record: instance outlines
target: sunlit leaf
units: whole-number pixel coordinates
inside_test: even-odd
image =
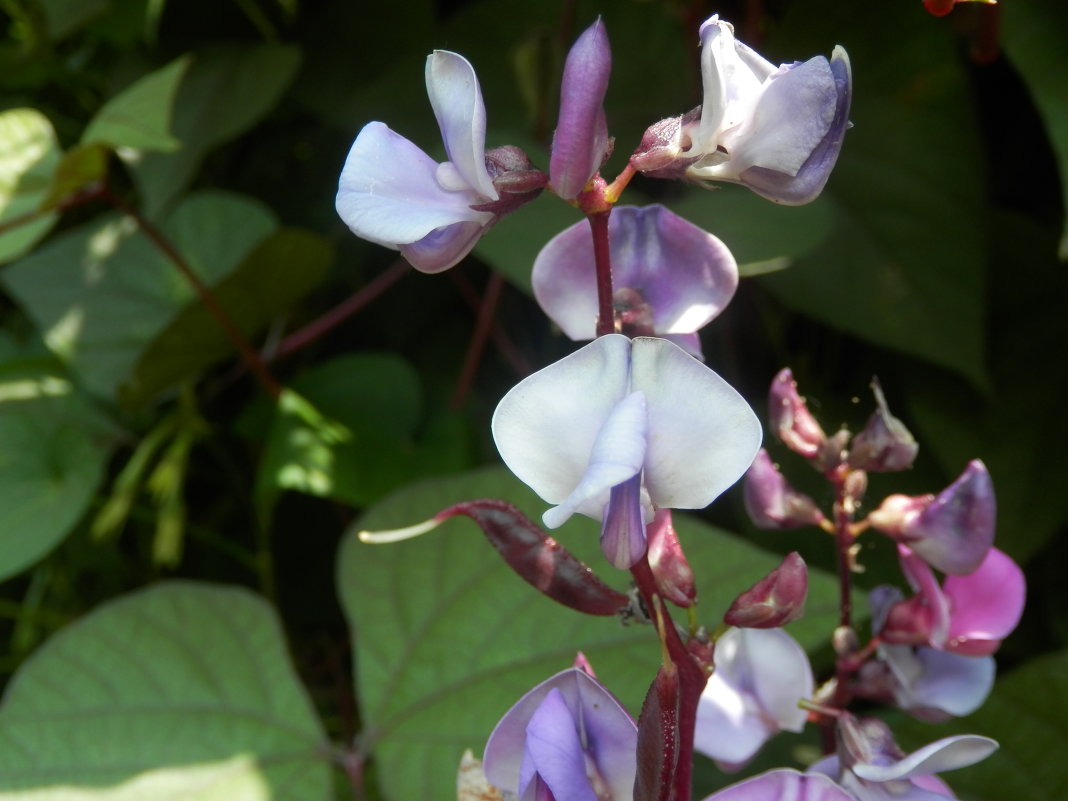
[[[110,216],[71,230],[7,269],[0,279],[37,325],[49,346],[77,372],[90,392],[111,396],[129,377],[142,353],[185,306],[195,300],[194,290],[164,253],[127,217]],[[204,283],[212,286],[231,274],[276,225],[270,211],[255,201],[221,193],[203,193],[188,198],[163,224],[161,229]]]
[[[0,708],[0,799],[39,799],[43,801],[131,801],[168,798],[186,801],[326,801],[333,798],[325,734],[291,664],[276,615],[261,599],[242,589],[173,581],[110,602],[54,636],[26,662],[8,686]]]
[[[166,66],[144,76],[110,100],[95,114],[82,135],[82,144],[102,143],[119,150],[129,158],[133,158],[142,151],[174,151],[181,143],[171,135],[172,108],[177,90],[190,63],[188,55],[173,61]]]
[[[588,656],[598,675],[635,715],[657,668],[661,649],[651,627],[625,626],[610,618],[583,616],[539,594],[515,574],[485,540],[474,522],[450,519],[425,537],[389,545],[363,545],[351,533],[340,551],[338,579],[342,602],[355,636],[358,692],[366,734],[365,745],[373,750],[382,789],[389,800],[437,797],[454,783],[456,766],[465,747],[479,753],[496,721],[531,686],[570,664],[579,649]],[[700,595],[699,617],[714,627],[734,596],[778,565],[780,558],[692,519],[676,515],[676,528],[697,576]],[[359,528],[388,529],[414,524],[461,500],[488,497],[507,499],[536,521],[547,506],[502,469],[492,469],[415,484],[390,496],[359,521]],[[789,630],[810,648],[824,641],[836,621],[836,583],[823,573],[812,571],[807,615]],[[595,522],[574,519],[554,536],[614,586],[625,590],[630,576],[610,568],[600,553]]]
[[[0,112],[0,232],[0,263],[12,260],[27,251],[49,231],[56,219],[55,213],[44,214],[3,232],[6,224],[37,211],[49,195],[52,175],[60,160],[60,153],[52,125],[41,113],[33,109],[23,108]]]
[[[95,491],[103,477],[104,468],[115,437],[110,425],[67,378],[60,364],[41,356],[33,357],[7,337],[0,334],[0,533],[0,580],[9,577],[32,565],[60,543],[88,510]]]

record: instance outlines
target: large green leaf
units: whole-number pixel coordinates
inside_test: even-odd
[[[862,338],[952,369],[980,386],[985,383],[983,316],[986,270],[983,172],[969,85],[959,63],[955,43],[945,30],[907,4],[889,4],[876,15],[857,15],[848,5],[827,0],[796,2],[781,28],[791,51],[803,47],[826,52],[836,40],[851,53],[855,80],[854,101],[850,116],[855,126],[846,135],[841,157],[825,192],[837,208],[835,230],[822,244],[804,255],[792,268],[760,279],[787,305]],[[799,50],[797,58],[813,51]]]
[[[245,590],[173,581],[112,601],[57,634],[24,664],[8,687],[0,709],[0,798],[45,801],[135,801],[165,798],[186,801],[323,801],[332,798],[328,743],[308,697],[290,664],[277,617],[264,601]]]
[[[0,533],[0,581],[32,565],[64,539],[86,511],[103,476],[104,467],[115,438],[109,425],[71,383],[58,363],[46,353],[33,355],[0,333]]]
[[[340,552],[338,578],[343,606],[355,635],[358,692],[365,729],[362,743],[373,751],[383,792],[391,800],[443,797],[454,784],[459,757],[466,747],[479,752],[496,721],[519,696],[537,682],[568,666],[579,649],[588,656],[599,676],[635,715],[660,659],[659,643],[649,626],[622,627],[617,621],[582,615],[548,600],[516,576],[469,520],[451,520],[423,538],[391,545],[363,545],[351,533]],[[698,578],[701,599],[700,616],[713,627],[732,599],[779,563],[779,559],[731,535],[680,515],[676,517],[678,532]],[[414,524],[459,501],[488,497],[508,499],[536,521],[547,506],[503,469],[490,469],[406,487],[372,509],[358,525],[368,528],[390,528]],[[836,623],[836,583],[824,574],[812,573],[807,616],[789,629],[808,647],[824,642]],[[557,534],[565,545],[620,589],[629,577],[608,567],[599,551],[596,523],[575,519]]]
[[[147,215],[154,217],[188,185],[207,152],[241,134],[270,111],[295,75],[299,62],[299,52],[293,47],[278,45],[243,47],[233,45],[198,53],[178,89],[174,105],[172,134],[183,145],[174,153],[151,153],[132,167],[134,177],[141,191]]]
[[[263,330],[271,320],[283,313],[321,282],[333,261],[333,249],[325,238],[303,229],[281,228],[262,241],[242,261],[237,268],[213,288],[214,297],[242,334],[250,338]],[[232,355],[234,347],[222,328],[203,304],[195,303],[185,307],[140,355],[129,381],[122,387],[122,399],[131,406],[143,404],[158,394],[215,362]]]
[[[50,347],[78,373],[86,387],[95,394],[112,395],[130,375],[142,353],[182,309],[196,298],[193,289],[175,267],[130,218],[112,216],[72,229],[29,256],[10,266],[1,279],[34,321]],[[162,225],[163,232],[204,283],[212,286],[231,274],[276,225],[271,213],[259,203],[233,195],[206,192],[188,198]]]
[[[143,151],[174,151],[181,145],[171,134],[171,116],[175,95],[190,62],[190,57],[184,56],[141,78],[105,104],[94,116],[85,129],[81,140],[83,144],[98,143],[121,149],[124,155],[136,161]]]
[[[980,764],[942,776],[964,801],[1019,801],[1024,798],[1050,800],[1068,797],[1068,686],[1068,650],[1033,660],[999,679],[991,696],[979,710],[966,718],[935,727],[912,720],[896,723],[894,729],[903,745],[912,748],[941,737],[966,733],[987,735],[999,741],[1000,749]]]
[[[0,112],[0,228],[14,219],[36,212],[49,195],[53,174],[60,162],[60,153],[52,125],[40,112],[28,107]],[[56,213],[47,213],[0,234],[0,263],[12,260],[26,252],[49,231],[56,219]]]
[[[1065,102],[1065,75],[1068,70],[1068,54],[1064,46],[1064,37],[1068,29],[1068,10],[1060,0],[1029,0],[1004,4],[1004,48],[1014,64],[1026,80],[1030,94],[1044,120],[1059,166],[1064,203],[1064,208],[1068,209],[1068,106]],[[1066,219],[1060,244],[1060,258],[1068,261],[1068,221]]]

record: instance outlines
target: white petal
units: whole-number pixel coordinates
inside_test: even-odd
[[[499,196],[486,169],[484,156],[486,121],[486,114],[479,84],[473,67],[463,56],[449,51],[437,50],[428,57],[426,67],[426,82],[428,95],[438,123],[449,159],[467,182],[484,200],[497,200]]]
[[[821,56],[813,58],[770,79],[751,115],[724,143],[731,153],[731,176],[736,176],[749,167],[758,166],[795,176],[809,156],[824,139],[833,121],[838,100],[838,94],[834,77],[827,59]]]
[[[812,697],[814,690],[813,674],[805,651],[791,636],[781,629],[735,629],[728,632],[717,642],[715,661],[717,671],[723,670],[725,679],[746,690],[758,705],[765,717],[775,721],[780,729],[798,732],[802,730],[808,714],[798,706],[799,699]]]
[[[622,399],[612,410],[600,428],[590,453],[588,465],[580,481],[564,501],[544,514],[543,521],[548,528],[557,528],[576,512],[582,512],[600,520],[612,488],[634,477],[640,472],[646,451],[647,421],[646,401],[642,392],[634,392]]]
[[[941,739],[919,749],[892,765],[857,764],[851,769],[857,776],[868,781],[883,782],[936,773],[968,766],[984,759],[997,749],[998,743],[990,738],[974,735],[959,735]]]
[[[505,463],[515,475],[549,503],[562,504],[583,479],[599,432],[617,404],[629,391],[631,342],[625,336],[614,334],[601,337],[572,354],[525,379],[506,394],[495,411],[491,425],[494,440]],[[581,512],[600,519],[600,509],[594,513],[583,508]]]
[[[640,337],[633,342],[631,387],[644,393],[648,402],[649,438],[643,479],[652,503],[659,507],[692,509],[703,508],[741,477],[751,464],[760,445],[762,434],[759,422],[747,403],[726,381],[677,346],[663,339]]]
[[[709,680],[698,702],[694,742],[694,749],[718,761],[738,765],[749,761],[775,731],[757,715],[746,709],[746,699],[716,672]]]
[[[480,202],[473,192],[452,192],[444,190],[436,179],[438,165],[418,147],[380,122],[372,122],[363,128],[351,148],[341,173],[336,203],[338,214],[353,232],[365,239],[390,246],[414,243],[441,227],[467,221],[488,224],[493,218],[493,214],[471,210],[470,204]]]

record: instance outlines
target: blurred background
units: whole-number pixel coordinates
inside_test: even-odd
[[[853,126],[824,195],[804,208],[778,207],[732,185],[716,191],[638,177],[622,196],[625,204],[659,202],[720,237],[737,256],[744,278],[730,309],[701,332],[706,359],[764,414],[769,380],[788,365],[825,429],[861,428],[874,406],[868,384],[877,375],[892,409],[921,443],[914,470],[872,478],[871,507],[889,492],[937,493],[977,457],[987,464],[999,496],[997,545],[1025,567],[1030,587],[1025,620],[997,655],[1004,684],[980,713],[942,728],[899,719],[901,741],[913,745],[957,730],[1001,738],[1002,754],[950,780],[963,798],[1057,798],[1068,790],[1068,596],[1065,584],[1068,459],[1065,191],[1068,127],[1068,14],[1056,0],[962,3],[943,19],[928,15],[920,1],[758,0],[718,3],[671,0],[410,0],[392,3],[321,0],[0,0],[0,685],[49,639],[106,602],[174,578],[250,588],[279,614],[291,658],[322,724],[321,740],[346,743],[384,721],[374,677],[351,678],[360,660],[360,615],[372,606],[361,588],[396,569],[402,597],[409,586],[402,558],[353,552],[350,526],[396,491],[423,482],[374,519],[411,524],[458,499],[449,492],[512,493],[537,516],[540,506],[496,472],[468,473],[499,464],[487,424],[497,401],[518,379],[573,350],[530,297],[529,266],[547,238],[580,219],[574,209],[547,194],[501,222],[456,269],[434,277],[416,273],[390,251],[354,238],[333,212],[338,172],[360,127],[379,119],[438,158],[444,157],[423,81],[424,57],[435,48],[461,52],[479,74],[488,114],[487,147],[516,144],[546,170],[564,56],[572,40],[600,14],[612,43],[614,67],[605,109],[616,150],[601,173],[611,181],[651,123],[700,104],[698,24],[714,12],[735,24],[738,37],[777,64],[847,48],[854,72]],[[832,550],[815,535],[757,532],[746,519],[736,487],[692,525],[714,527],[737,548],[780,554],[799,548],[815,568],[834,569]],[[406,735],[400,722],[393,758],[334,758],[369,798],[398,798],[414,790],[384,766],[429,733]],[[0,797],[91,772],[91,761],[20,772],[28,756],[0,758]],[[865,542],[860,589],[900,579],[889,543]],[[766,443],[796,485],[829,502],[818,476],[776,443]],[[13,689],[0,708],[0,736],[11,738],[15,719]],[[696,545],[695,571],[720,571],[715,550]],[[808,640],[818,664],[829,664],[826,626]],[[766,760],[779,765],[810,745],[789,740]],[[331,797],[272,785],[273,798]],[[709,762],[697,774],[703,788],[724,782]],[[352,796],[341,768],[327,782]],[[717,589],[728,602],[746,583]],[[466,547],[491,549],[469,533]]]

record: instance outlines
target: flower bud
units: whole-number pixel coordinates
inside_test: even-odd
[[[972,460],[957,480],[937,495],[913,496],[891,495],[867,519],[873,527],[907,546],[933,567],[950,575],[968,575],[979,567],[993,543],[996,518],[996,501],[990,475],[981,460]]]
[[[747,591],[738,596],[724,616],[724,623],[741,628],[778,628],[798,619],[803,615],[808,586],[807,568],[805,562],[797,552],[792,552],[785,557],[781,564]]]
[[[766,450],[760,449],[744,480],[744,504],[751,519],[758,528],[784,530],[809,525],[819,525],[825,517],[811,497],[794,489],[775,466]]]
[[[798,393],[796,383],[789,368],[783,368],[776,376],[771,385],[769,396],[769,422],[772,430],[790,449],[809,459],[817,458],[827,443],[827,437],[820,425],[808,410],[805,400]]]
[[[903,423],[891,414],[878,381],[873,379],[872,388],[876,400],[877,408],[863,429],[854,437],[848,458],[849,463],[854,469],[878,472],[886,472],[902,470],[911,467],[918,450],[918,444]]]
[[[697,598],[693,572],[682,549],[672,523],[671,513],[669,509],[659,509],[647,527],[646,532],[648,547],[647,556],[658,592],[666,599],[681,607],[691,607]]]

